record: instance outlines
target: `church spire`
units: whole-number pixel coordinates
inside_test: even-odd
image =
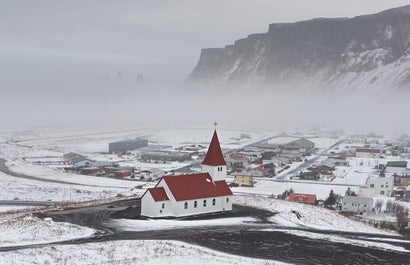
[[[213,136],[208,149],[207,154],[202,164],[212,166],[221,166],[226,165],[219,142],[219,140],[217,135],[216,128],[213,135]]]

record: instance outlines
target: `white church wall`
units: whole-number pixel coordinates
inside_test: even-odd
[[[151,217],[159,217],[172,216],[172,208],[170,204],[170,201],[160,201],[156,202],[153,198],[150,192],[148,192],[142,197],[141,202],[141,215]]]
[[[175,202],[174,212],[175,216],[185,216],[202,214],[214,212],[219,212],[232,210],[232,196],[226,196],[222,197],[214,197],[197,199],[193,200],[181,201]],[[213,205],[213,199],[215,199],[215,205]],[[230,198],[227,200],[230,202],[226,202],[226,198]],[[204,201],[206,201],[206,206],[204,206]],[[187,203],[187,208],[185,208],[185,203]],[[195,208],[195,202],[197,202],[196,206]]]

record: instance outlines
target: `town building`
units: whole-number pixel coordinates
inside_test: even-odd
[[[162,177],[154,188],[147,189],[141,199],[141,215],[154,218],[163,217],[177,217],[219,212],[228,211],[232,210],[232,193],[226,182],[226,165],[219,142],[217,134],[215,130],[205,158],[201,165],[202,173]]]
[[[320,178],[320,176],[319,172],[312,171],[308,171],[306,172],[300,172],[298,176],[300,178],[298,179],[305,180],[319,180]]]
[[[281,147],[285,150],[296,150],[302,153],[311,152],[315,147],[315,143],[305,138],[301,138],[296,140],[295,140],[285,144]]]
[[[243,172],[241,173],[235,174],[233,182],[238,185],[241,186],[253,187],[255,182],[254,183],[254,178],[252,175],[245,172]]]
[[[365,184],[366,185],[359,188],[359,196],[367,197],[378,196],[384,196],[391,197],[392,195],[393,188],[394,182],[394,178],[392,177],[385,177],[371,178],[369,177],[366,182]]]
[[[165,171],[162,170],[158,168],[153,168],[146,170],[142,170],[140,173],[141,177],[145,178],[146,179],[150,179],[154,180],[163,177],[165,175]]]
[[[309,204],[315,205],[316,203],[317,198],[315,194],[310,194],[294,193],[290,193],[289,196],[288,201],[293,202],[295,202]]]
[[[367,148],[356,148],[355,152],[355,156],[359,158],[375,158],[379,157],[381,152],[379,149]]]
[[[342,199],[342,209],[340,209],[344,212],[351,212],[356,213],[360,215],[366,215],[372,213],[373,199],[369,197],[346,196],[345,195]]]
[[[70,162],[73,166],[78,167],[89,166],[96,161],[89,159],[82,156],[80,157],[76,157],[71,159]]]
[[[386,173],[401,174],[405,173],[407,170],[407,166],[408,162],[406,161],[389,161],[386,163],[386,167],[385,171]]]
[[[125,140],[109,143],[109,153],[112,154],[118,154],[116,153],[126,154],[127,151],[130,151],[135,150],[139,148],[146,147],[148,146],[148,140],[146,139],[136,139],[132,140]]]
[[[141,155],[141,159],[145,161],[158,161],[162,162],[173,161],[177,161],[181,162],[186,161],[191,159],[192,153],[185,152],[171,151],[166,152],[164,151],[153,151],[151,152],[146,152]]]

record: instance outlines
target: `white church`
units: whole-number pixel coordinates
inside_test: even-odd
[[[166,176],[162,177],[154,188],[147,189],[141,199],[141,215],[149,217],[179,217],[232,210],[232,193],[226,182],[226,163],[223,156],[216,131],[215,130],[205,158],[202,164],[202,173],[184,175]]]

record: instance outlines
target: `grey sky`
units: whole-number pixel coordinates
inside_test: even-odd
[[[158,110],[153,116],[147,116],[145,120],[151,119],[154,123],[164,116],[164,106],[175,111],[178,101],[181,105],[187,102],[171,89],[182,83],[198,61],[201,48],[221,47],[253,33],[266,32],[270,23],[299,21],[319,17],[349,17],[377,12],[390,8],[406,5],[409,1],[397,0],[217,0],[177,0],[173,1],[143,0],[128,1],[88,0],[25,0],[0,0],[0,110],[1,128],[12,126],[45,126],[51,121],[59,121],[59,125],[94,121],[98,119],[104,122],[109,119],[123,120],[125,124],[145,117],[148,109],[156,106]],[[144,91],[132,91],[127,103],[115,97],[125,91],[116,90],[134,83],[137,73],[143,74],[147,85]],[[181,107],[177,112],[166,111],[168,121],[179,115],[189,121],[186,110]],[[160,94],[147,88],[152,85],[169,90],[167,94]],[[238,114],[228,112],[225,120],[230,120]],[[197,116],[203,116],[203,120],[215,118],[206,116],[198,111]],[[116,87],[103,85],[107,82],[115,82]],[[119,86],[117,73],[121,72],[121,81]],[[217,107],[222,108],[225,100]],[[128,116],[120,115],[126,111]],[[170,103],[170,97],[176,101]],[[252,113],[248,119],[253,119]]]

